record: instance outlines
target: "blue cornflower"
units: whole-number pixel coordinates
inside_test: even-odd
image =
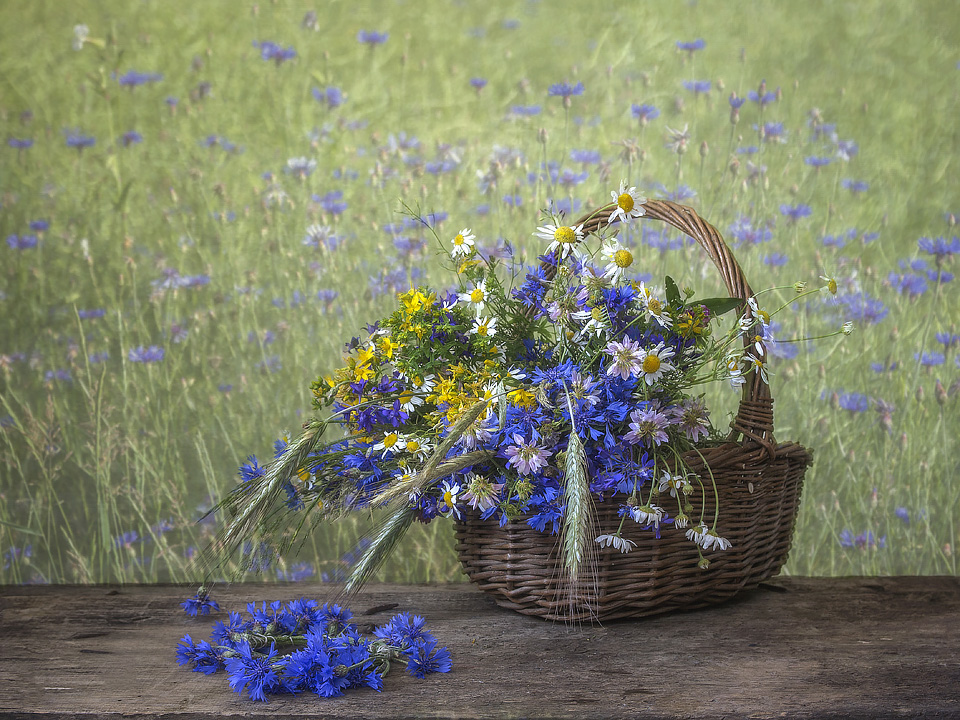
[[[49,221],[45,219],[37,219],[39,220],[34,220],[29,223],[29,228],[33,231],[39,233],[44,232],[49,229],[50,225]]]
[[[944,353],[934,352],[926,352],[922,353],[915,353],[915,358],[923,367],[929,367],[938,366],[944,364],[946,359]]]
[[[786,131],[782,122],[765,122],[762,127],[754,126],[760,133],[764,142],[784,142]]]
[[[596,150],[579,149],[575,149],[570,151],[570,157],[571,161],[586,165],[589,164],[598,164],[603,160],[600,152]]]
[[[204,640],[194,643],[191,637],[188,633],[180,641],[176,649],[176,657],[179,665],[193,665],[193,671],[211,675],[224,667],[221,650],[212,646],[209,642]]]
[[[143,363],[152,363],[162,361],[165,355],[164,349],[160,346],[152,345],[148,347],[139,346],[128,351],[128,360],[132,362]]]
[[[774,226],[772,221],[754,224],[754,221],[745,216],[740,216],[729,226],[728,235],[736,241],[735,247],[746,243],[753,244],[758,244],[772,240],[773,236],[772,227]]]
[[[274,691],[280,684],[280,678],[273,666],[277,653],[273,642],[266,654],[254,654],[248,642],[240,642],[235,649],[236,656],[225,659],[225,667],[230,676],[229,682],[232,689],[241,695],[246,688],[251,700],[267,701],[265,693]]]
[[[692,41],[677,41],[676,44],[677,49],[681,51],[686,51],[692,54],[694,51],[702,50],[705,46],[705,40],[702,38],[698,38]]]
[[[698,95],[710,92],[712,85],[711,81],[707,80],[694,80],[692,81],[683,81],[683,86],[688,90]]]
[[[840,408],[848,411],[852,413],[865,412],[869,409],[870,400],[867,396],[860,393],[841,393],[838,398]]]
[[[548,96],[555,97],[562,97],[564,101],[565,106],[569,106],[571,96],[578,96],[583,95],[584,87],[582,82],[578,82],[574,85],[564,82],[551,85],[548,90]]]
[[[839,540],[842,547],[852,547],[860,549],[880,549],[885,548],[886,540],[886,536],[876,537],[872,531],[867,531],[854,536],[852,532],[848,528],[840,532]]]
[[[313,96],[318,102],[326,104],[328,108],[333,109],[342,105],[345,101],[345,96],[341,89],[336,87],[331,86],[323,90],[314,87],[311,92]]]
[[[772,253],[764,256],[763,261],[764,264],[776,267],[783,266],[789,262],[789,257],[782,253]]]
[[[208,615],[210,611],[219,612],[220,608],[218,603],[210,597],[206,589],[201,587],[197,592],[195,596],[184,601],[180,605],[189,616],[196,617],[199,615]]]
[[[522,117],[530,117],[538,115],[541,113],[541,105],[535,105],[525,106],[517,105],[512,105],[510,111],[511,115]]]
[[[638,120],[641,125],[645,125],[651,120],[655,119],[660,116],[660,112],[658,108],[652,105],[646,104],[631,104],[631,113],[634,118]]]
[[[147,73],[131,70],[118,77],[118,82],[122,87],[126,87],[132,89],[138,86],[160,81],[164,76],[159,73]]]
[[[126,132],[119,138],[118,143],[124,147],[129,147],[130,145],[142,143],[143,139],[142,136],[139,132],[131,130]]]
[[[126,531],[117,536],[113,539],[114,547],[119,548],[123,547],[128,548],[132,547],[133,544],[139,540],[139,535],[137,531],[132,530],[130,531]]]
[[[947,332],[939,332],[934,335],[937,341],[944,345],[945,349],[960,347],[960,335]]]
[[[44,376],[44,380],[47,384],[56,381],[72,382],[72,377],[69,370],[65,369],[58,369],[56,370],[47,370]]]
[[[777,91],[769,91],[765,92],[749,91],[747,97],[752,102],[759,104],[761,107],[776,101],[778,95]]]
[[[844,179],[840,181],[842,187],[851,191],[851,193],[857,194],[865,192],[869,189],[869,184],[868,182],[849,179]]]
[[[32,249],[37,247],[38,239],[36,235],[18,235],[14,234],[9,236],[5,239],[8,245],[11,249],[19,250]]]
[[[796,222],[801,218],[810,216],[812,214],[812,210],[809,205],[803,204],[794,205],[784,204],[780,204],[780,213],[787,218],[789,222]]]
[[[96,143],[95,137],[82,135],[79,130],[64,130],[66,145],[69,147],[74,147],[80,152],[87,147],[93,147]]]
[[[880,299],[871,298],[864,292],[839,295],[835,297],[836,302],[844,307],[844,316],[848,319],[863,324],[876,324],[887,316],[888,310]]]
[[[838,140],[836,143],[837,151],[837,155],[841,160],[848,161],[858,153],[858,145],[855,141],[849,140]]]
[[[259,47],[261,58],[266,61],[273,60],[278,66],[286,61],[294,58],[297,54],[292,45],[285,48],[271,41],[264,41],[259,43],[255,41],[253,47]]]
[[[357,41],[372,47],[378,45],[385,43],[389,37],[389,33],[382,33],[375,31],[360,30],[357,35]]]
[[[10,137],[7,142],[8,146],[20,150],[27,149],[33,146],[34,142],[33,139],[25,138],[22,139]]]
[[[306,562],[299,562],[291,565],[289,569],[283,569],[277,568],[276,573],[278,580],[290,582],[302,582],[314,576],[316,571],[311,564]],[[303,506],[301,502],[301,510]]]
[[[809,156],[804,158],[804,163],[818,169],[827,166],[832,162],[833,158],[824,156]]]
[[[909,510],[905,507],[897,507],[894,512],[895,516],[902,520],[905,524],[909,525],[911,521]]]
[[[936,261],[940,263],[946,258],[954,254],[960,254],[960,238],[954,236],[951,240],[941,237],[933,238],[923,237],[918,240],[918,245],[919,249],[935,257]]]
[[[252,480],[264,477],[266,474],[266,468],[258,464],[258,460],[256,456],[251,454],[246,460],[248,461],[240,466],[238,472],[242,482],[248,482]]]
[[[746,103],[746,98],[738,97],[736,93],[731,93],[728,100],[730,106],[732,111],[737,111]]]
[[[929,270],[927,273],[927,277],[931,282],[942,283],[946,283],[952,281],[954,277],[953,273],[940,270]]]
[[[452,661],[449,651],[446,647],[437,648],[437,640],[428,640],[418,643],[415,647],[413,652],[409,654],[409,661],[406,670],[413,676],[422,680],[428,674],[436,672],[446,673],[452,669]]]
[[[426,622],[424,618],[416,615],[411,616],[407,611],[394,616],[385,624],[374,629],[374,635],[395,647],[411,647],[417,643],[427,640],[436,640],[425,629]]]
[[[475,77],[470,79],[469,84],[479,93],[489,83],[485,78]]]
[[[908,272],[901,274],[894,272],[889,272],[887,279],[887,283],[894,289],[902,294],[906,294],[912,298],[918,297],[927,291],[927,283],[924,276]]]

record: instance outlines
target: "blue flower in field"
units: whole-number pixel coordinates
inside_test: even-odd
[[[76,148],[79,152],[88,147],[93,147],[96,143],[96,139],[91,136],[85,136],[78,130],[64,130],[66,146]]]
[[[906,294],[912,299],[924,294],[928,290],[927,282],[924,276],[910,272],[899,274],[895,272],[889,272],[887,279],[887,284],[902,294]]]
[[[728,100],[730,107],[732,111],[737,111],[746,103],[746,98],[738,97],[735,92],[730,95]]]
[[[943,353],[935,352],[926,352],[922,353],[915,353],[915,358],[923,367],[932,367],[941,365],[945,363],[945,356]]]
[[[846,178],[841,181],[841,186],[854,194],[857,194],[865,192],[869,189],[869,183],[862,181]]]
[[[24,558],[28,559],[32,558],[32,545],[28,544],[23,547],[11,546],[3,555],[4,561],[3,569],[9,569],[12,564],[19,563]],[[2,426],[2,420],[0,420],[0,426]],[[11,416],[4,416],[8,418]]]
[[[118,81],[121,87],[126,87],[132,89],[138,86],[160,81],[164,76],[159,73],[147,73],[131,70],[118,77]]]
[[[301,157],[289,158],[283,172],[293,175],[296,178],[302,180],[311,175],[317,167],[317,161],[311,158]]]
[[[584,87],[582,82],[577,82],[575,86],[564,82],[551,85],[548,90],[548,96],[553,97],[562,97],[564,109],[571,107],[571,97],[583,95]]]
[[[131,548],[133,544],[139,540],[139,534],[134,530],[124,532],[120,535],[115,537],[113,541],[114,547],[119,548]]]
[[[754,125],[754,129],[758,130],[764,142],[786,142],[786,131],[782,122],[765,122],[762,127]]]
[[[477,91],[478,95],[489,82],[484,78],[478,77],[474,77],[469,80],[470,85]]]
[[[326,104],[329,109],[333,109],[341,106],[346,100],[345,96],[341,89],[333,86],[321,90],[315,87],[311,90],[313,96],[319,103]]]
[[[707,80],[695,80],[691,81],[683,81],[683,86],[689,91],[693,92],[698,95],[701,94],[705,94],[710,92],[712,85],[711,81]]]
[[[858,154],[858,144],[852,140],[838,140],[836,143],[837,155],[841,160],[848,161],[854,156]]]
[[[866,293],[861,292],[835,296],[835,301],[844,308],[844,318],[865,325],[877,324],[887,316],[888,310],[881,300],[869,297]]]
[[[936,341],[944,345],[945,349],[956,348],[960,347],[960,335],[947,332],[939,332],[935,334]]]
[[[357,41],[372,47],[383,44],[390,38],[388,33],[382,33],[375,31],[360,30],[357,35]]]
[[[705,48],[705,40],[702,38],[698,38],[692,41],[676,41],[676,48],[681,51],[685,51],[692,54],[694,52]]]
[[[143,139],[141,134],[139,132],[130,130],[126,132],[119,138],[118,143],[124,147],[128,147],[132,145],[141,143]]]
[[[184,601],[180,605],[184,610],[186,614],[196,618],[199,615],[208,615],[211,611],[215,612],[219,612],[220,608],[217,602],[211,598],[205,588],[200,587],[195,596]]]
[[[747,146],[745,147],[738,147],[735,152],[738,154],[750,155],[755,154],[760,150],[757,146]]]
[[[45,219],[39,219],[30,222],[29,227],[32,231],[40,233],[44,232],[49,229],[50,225],[49,221]]]
[[[150,347],[139,346],[128,351],[128,360],[132,362],[143,363],[152,363],[162,361],[164,358],[165,352],[163,348],[155,345],[148,346]]]
[[[38,239],[36,235],[21,235],[13,234],[6,237],[6,242],[11,249],[19,250],[32,249],[37,247]]]
[[[789,222],[793,223],[804,217],[808,217],[812,214],[812,210],[809,205],[803,204],[794,205],[784,204],[780,204],[780,213],[787,218]]]
[[[950,241],[941,236],[933,239],[927,237],[923,237],[918,240],[918,245],[919,249],[935,257],[938,263],[950,256],[956,254],[960,254],[960,238],[954,236]]]
[[[33,146],[34,142],[32,139],[26,138],[21,139],[12,137],[7,140],[8,146],[20,150],[28,149]]]
[[[649,104],[631,104],[631,114],[634,119],[638,120],[641,126],[645,125],[651,120],[655,119],[660,116],[660,112],[658,108]]]
[[[778,91],[769,91],[765,92],[749,91],[747,97],[752,102],[756,103],[762,107],[776,101],[778,96]]]
[[[571,161],[586,165],[589,164],[598,164],[603,160],[600,152],[595,150],[579,149],[575,149],[570,151],[570,157]]]
[[[840,408],[851,413],[859,413],[866,412],[870,406],[870,401],[869,397],[860,393],[841,393],[838,400]]]
[[[763,263],[770,266],[777,267],[785,265],[789,262],[789,258],[787,255],[780,253],[770,253],[772,254],[765,255],[763,259]]]
[[[510,114],[514,116],[525,117],[529,117],[539,115],[541,112],[541,106],[539,105],[522,106],[518,105],[511,106]]]
[[[894,515],[900,519],[906,524],[909,525],[911,521],[909,510],[905,507],[900,507],[895,508]]]
[[[51,383],[55,381],[70,382],[73,380],[69,370],[65,369],[58,369],[56,370],[47,370],[44,376],[44,381],[47,383]]]
[[[257,363],[254,368],[265,374],[274,374],[282,370],[282,361],[278,355],[272,355]]]
[[[832,235],[825,236],[820,240],[825,247],[834,247],[841,250],[847,243],[847,239],[842,233],[834,236]]]
[[[818,169],[829,165],[832,161],[832,157],[818,156],[809,156],[804,158],[805,164]]]
[[[867,531],[854,536],[850,530],[844,529],[840,534],[839,539],[841,546],[860,549],[881,549],[885,548],[886,542],[886,535],[876,538],[872,531]]]
[[[312,201],[318,203],[326,213],[334,215],[340,215],[347,209],[348,204],[342,200],[343,196],[343,191],[337,190],[328,192],[322,196],[312,195]]]
[[[88,360],[90,364],[99,364],[108,361],[110,356],[108,352],[104,351],[99,353],[92,353],[88,355]]]
[[[889,371],[890,372],[897,370],[900,364],[896,362],[890,362],[889,364],[885,363],[871,363],[871,368],[874,372],[878,373],[885,372]]]
[[[273,61],[278,65],[288,60],[295,58],[297,54],[293,47],[289,46],[285,48],[271,41],[258,42],[254,41],[252,46],[259,47],[261,59],[268,61]]]
[[[940,270],[929,270],[927,273],[927,277],[931,282],[940,283],[946,283],[952,281],[954,276],[953,273]]]
[[[174,109],[178,106],[179,102],[178,98],[174,96],[167,96],[164,101],[169,108]]]
[[[518,194],[514,194],[512,195],[507,195],[502,198],[504,204],[510,207],[518,208],[522,206],[522,197]]]
[[[315,571],[311,564],[304,562],[299,562],[291,565],[289,569],[283,569],[277,568],[276,573],[278,580],[289,582],[302,582],[309,579],[315,575]]]
[[[757,244],[768,242],[773,239],[772,221],[768,221],[761,224],[755,225],[753,220],[745,216],[740,216],[729,226],[728,233],[729,237],[736,241],[733,246],[738,247],[744,243]]]

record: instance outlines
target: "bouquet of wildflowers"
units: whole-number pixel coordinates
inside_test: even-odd
[[[312,383],[317,415],[293,443],[280,442],[275,462],[240,485],[224,503],[235,515],[223,539],[232,547],[264,531],[289,542],[305,527],[355,510],[385,508],[387,512],[347,583],[354,589],[376,569],[412,522],[428,523],[439,516],[459,521],[472,514],[501,523],[522,522],[541,532],[559,535],[563,572],[574,581],[597,549],[608,546],[627,554],[636,544],[622,533],[627,523],[647,528],[653,543],[665,532],[682,532],[697,548],[705,568],[704,550],[726,550],[722,506],[706,517],[690,500],[717,494],[709,470],[693,473],[683,455],[719,441],[701,393],[704,384],[718,380],[737,388],[766,377],[764,336],[769,317],[754,297],[699,299],[666,276],[660,288],[630,279],[634,257],[616,238],[620,229],[644,216],[646,199],[622,182],[609,204],[569,225],[560,214],[548,214],[533,234],[545,243],[539,265],[518,271],[478,252],[469,228],[450,238],[438,237],[456,283],[444,292],[420,286],[399,295],[396,309],[347,343],[344,366]],[[594,510],[601,501],[619,505],[619,527],[595,529]],[[736,309],[741,313],[726,332],[718,330],[720,316]]]

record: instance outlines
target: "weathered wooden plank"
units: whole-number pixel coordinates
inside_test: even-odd
[[[395,602],[398,607],[361,618],[374,624],[401,610],[417,611],[454,655],[454,672],[417,681],[396,668],[387,678],[383,694],[363,689],[332,700],[312,696],[280,697],[265,705],[239,698],[228,689],[225,675],[207,677],[177,667],[173,648],[184,633],[205,638],[213,619],[187,619],[177,604],[194,589],[171,586],[9,586],[0,588],[0,713],[5,717],[68,717],[112,715],[187,719],[216,716],[288,718],[321,717],[352,718],[516,717],[601,718],[628,717],[960,717],[960,577],[899,578],[779,579],[718,608],[594,627],[568,627],[506,612],[470,585],[371,587],[350,604],[355,613]],[[217,587],[215,595],[224,609],[242,609],[247,601],[329,596],[328,585],[240,585]]]

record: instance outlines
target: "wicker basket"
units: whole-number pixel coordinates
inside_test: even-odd
[[[692,472],[715,479],[722,511],[721,532],[733,545],[727,550],[708,553],[710,568],[700,569],[697,549],[681,530],[666,526],[659,541],[632,522],[624,526],[623,535],[638,545],[628,555],[611,548],[600,549],[596,571],[592,581],[572,590],[566,586],[559,568],[558,536],[532,530],[521,517],[500,528],[495,520],[484,521],[474,514],[457,523],[458,556],[469,578],[502,606],[523,614],[564,621],[599,621],[637,617],[716,604],[779,573],[790,547],[804,473],[813,460],[809,452],[796,443],[776,443],[773,436],[772,400],[767,383],[754,371],[749,376],[726,444],[686,454],[685,460]],[[731,297],[747,298],[753,295],[740,267],[717,230],[688,207],[666,201],[649,200],[644,205],[646,218],[664,221],[695,239],[707,252],[721,274]],[[611,532],[619,526],[618,502],[608,501],[596,505],[596,524],[600,532]],[[584,223],[584,234],[598,230],[610,212],[594,212],[575,223]],[[713,517],[714,498],[707,492],[706,517]]]

